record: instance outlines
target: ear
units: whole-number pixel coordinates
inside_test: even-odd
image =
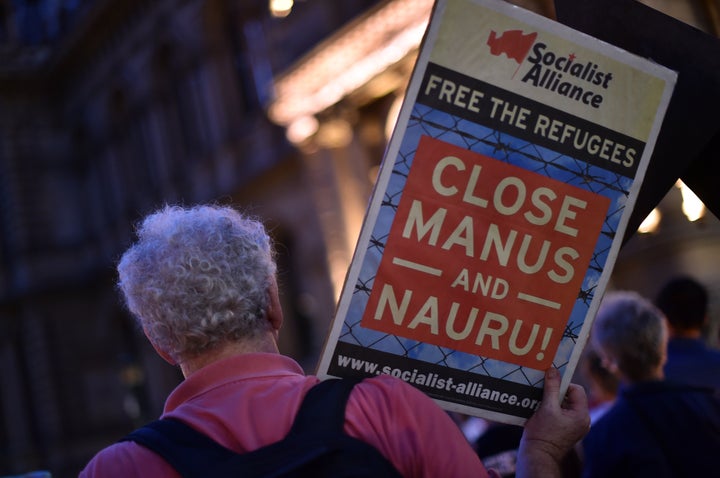
[[[162,349],[152,340],[146,330],[143,326],[143,331],[146,337],[158,355],[171,365],[175,366],[177,363],[167,352]]]
[[[283,324],[283,312],[280,303],[278,287],[276,277],[273,275],[269,289],[269,295],[270,299],[267,311],[267,318],[271,325],[274,332],[277,335]]]
[[[667,349],[668,349],[667,345],[667,341],[666,341],[661,348],[661,355],[660,366],[662,369],[666,365],[668,358],[668,353]]]
[[[662,321],[663,337],[661,348],[661,369],[665,365],[667,361],[668,349],[668,343],[670,336],[670,328],[668,320]]]
[[[617,361],[612,355],[608,354],[602,349],[598,349],[598,354],[601,360],[601,365],[608,371],[617,377],[619,373],[619,369]]]
[[[603,361],[603,366],[612,374],[616,376],[618,376],[619,372],[619,368],[616,360],[612,359],[607,360],[605,358]]]

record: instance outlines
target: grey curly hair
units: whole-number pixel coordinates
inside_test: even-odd
[[[195,356],[222,343],[255,337],[270,326],[265,316],[270,300],[269,289],[276,272],[276,263],[271,241],[263,225],[229,207],[215,206],[197,206],[190,208],[167,206],[144,219],[137,231],[138,241],[125,252],[118,265],[119,279],[118,283],[130,311],[136,318],[153,344],[177,362]]]

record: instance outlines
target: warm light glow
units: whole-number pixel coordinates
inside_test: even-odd
[[[289,125],[298,117],[313,115],[331,106],[417,49],[426,29],[433,3],[433,0],[395,0],[362,19],[353,23],[316,48],[295,67],[278,80],[275,85],[276,98],[268,112],[271,119],[280,125]]]
[[[294,0],[270,0],[269,5],[269,9],[272,15],[272,16],[281,18],[289,15],[292,9],[294,4]]]
[[[689,187],[680,180],[678,180],[675,186],[680,189],[682,197],[682,210],[689,221],[693,222],[703,217],[705,213],[705,205]]]
[[[393,102],[388,112],[385,125],[385,133],[386,141],[390,139],[395,127],[402,106],[403,100],[403,96],[397,96]]]
[[[352,141],[353,131],[351,125],[346,121],[342,119],[336,119],[322,123],[317,134],[317,143],[321,146],[328,149],[337,148],[341,148],[346,146]]]
[[[660,211],[655,207],[650,213],[643,221],[638,228],[638,232],[643,234],[647,233],[651,233],[656,231],[659,225],[661,219],[661,215]]]
[[[287,139],[294,144],[299,144],[303,142],[318,131],[319,124],[316,118],[312,116],[306,116],[295,119],[295,121],[287,127],[286,134]]]
[[[369,168],[368,173],[368,177],[370,181],[373,186],[376,182],[379,174],[380,165],[374,165]]]

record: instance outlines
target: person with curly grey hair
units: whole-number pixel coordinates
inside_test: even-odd
[[[279,353],[277,343],[283,320],[276,280],[276,265],[271,240],[261,223],[225,206],[199,206],[188,208],[168,206],[148,216],[138,228],[138,242],[128,249],[118,264],[119,285],[129,309],[160,356],[180,367],[185,379],[168,397],[162,417],[179,420],[236,453],[244,453],[277,442],[287,435],[304,396],[320,379],[306,374],[294,360]],[[404,477],[485,477],[498,475],[486,470],[454,421],[424,393],[399,379],[382,375],[364,379],[352,388],[345,411],[344,432],[374,447]],[[587,402],[581,387],[570,385],[564,401],[559,398],[560,376],[553,368],[547,373],[543,404],[528,422],[520,453],[518,477],[558,476],[561,458],[582,436],[588,428]],[[81,478],[179,477],[171,465],[150,450],[132,441],[121,441],[100,451],[81,472]]]
[[[266,332],[272,331],[274,316],[280,313],[276,293],[274,253],[270,239],[261,223],[243,218],[230,208],[197,207],[185,210],[178,207],[169,207],[146,218],[138,230],[139,241],[125,253],[118,265],[119,285],[131,313],[136,317],[150,341],[165,359],[180,366],[187,375],[197,368],[196,361],[203,361],[206,354],[223,346],[235,347],[251,339],[256,347],[259,340],[266,351],[275,351],[274,343]]]
[[[593,324],[590,340],[602,359],[605,368],[615,374],[621,382],[619,395],[610,409],[594,423],[581,445],[584,457],[583,472],[584,478],[607,477],[665,477],[704,476],[714,468],[715,453],[720,449],[720,397],[709,388],[698,388],[664,380],[663,368],[667,355],[668,332],[663,314],[647,299],[633,291],[613,291],[605,295]]]

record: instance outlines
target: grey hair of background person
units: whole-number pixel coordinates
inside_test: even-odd
[[[667,331],[663,314],[647,299],[632,291],[613,291],[607,293],[603,299],[592,327],[591,341],[607,355],[615,360],[618,368],[629,381],[640,381],[655,378],[653,375],[664,362],[667,338]]]
[[[152,343],[176,361],[197,356],[223,343],[253,338],[270,326],[265,316],[270,300],[269,291],[276,272],[275,255],[271,240],[262,224],[229,207],[217,206],[197,206],[189,208],[166,206],[144,218],[137,231],[138,240],[123,255],[117,267],[119,275],[118,285],[124,296],[127,307],[136,318]]]

